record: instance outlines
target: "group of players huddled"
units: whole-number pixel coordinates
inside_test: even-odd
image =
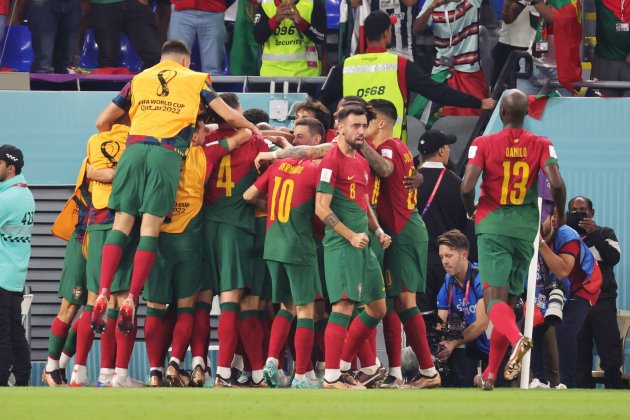
[[[302,118],[294,124],[292,145],[283,140],[275,142],[244,118],[236,94],[216,95],[206,75],[188,70],[190,55],[181,41],[166,42],[160,63],[135,77],[100,115],[96,123],[101,132],[91,137],[74,193],[53,227],[53,234],[69,241],[60,286],[61,308],[51,327],[48,362],[42,379],[50,386],[65,386],[64,367],[77,351],[69,386],[87,386],[86,362],[96,332],[101,337],[101,367],[97,386],[129,387],[144,386],[127,374],[137,330],[136,310],[141,292],[147,304],[144,332],[150,368],[148,386],[201,386],[210,381],[208,358],[211,302],[216,293],[220,301],[218,362],[213,385],[217,387],[277,387],[349,389],[376,386],[383,388],[434,388],[442,385],[427,343],[425,322],[416,304],[416,293],[424,292],[428,234],[416,208],[417,188],[423,180],[414,167],[412,154],[403,142],[392,135],[398,116],[393,103],[379,98],[366,103],[358,98],[345,98],[335,115],[337,138],[326,144],[324,126],[314,118]],[[414,377],[403,380],[401,359],[402,331],[418,359],[419,368]],[[382,319],[389,364],[386,370],[376,356],[376,327]],[[284,374],[289,351],[295,364],[292,382]],[[192,356],[192,372],[181,369],[189,345]],[[84,306],[81,316],[72,322],[80,306]],[[208,131],[207,122],[219,125]],[[163,368],[170,347],[170,360]]]

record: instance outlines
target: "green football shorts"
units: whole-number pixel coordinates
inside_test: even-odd
[[[68,242],[66,249],[58,292],[58,296],[65,299],[70,303],[76,305],[85,305],[87,300],[87,291],[86,258],[83,256],[82,249],[83,244],[76,239],[76,232],[74,232]]]
[[[478,234],[477,237],[480,278],[485,289],[488,286],[498,287],[508,285],[510,295],[520,295],[524,290],[524,285],[528,275],[529,264],[533,256],[533,243],[529,241],[524,240],[501,235],[489,234]]]

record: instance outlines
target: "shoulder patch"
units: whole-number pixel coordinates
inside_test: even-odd
[[[557,154],[554,146],[550,145],[549,146],[549,153],[550,157],[557,159]]]
[[[393,157],[393,151],[390,149],[382,149],[381,151],[381,155],[386,158],[392,159]]]
[[[320,181],[330,183],[332,175],[332,170],[327,168],[323,168],[321,172]]]
[[[468,158],[471,159],[475,157],[477,152],[478,146],[470,146],[468,154]]]

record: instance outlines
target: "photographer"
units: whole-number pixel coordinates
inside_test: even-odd
[[[564,304],[561,313],[561,321],[556,327],[556,335],[559,354],[560,382],[569,388],[575,387],[575,380],[577,356],[578,335],[591,309],[596,303],[601,292],[602,276],[598,265],[592,253],[582,240],[577,232],[567,225],[556,228],[557,221],[555,216],[547,216],[541,225],[539,248],[539,254],[550,273],[550,279],[554,276],[561,282],[567,277],[570,283],[570,296],[568,302]],[[563,290],[559,286],[556,291]]]
[[[458,230],[451,230],[438,237],[437,242],[442,263],[446,272],[445,281],[437,296],[438,315],[443,322],[443,334],[444,340],[439,343],[441,349],[437,355],[438,360],[448,361],[448,372],[443,382],[445,386],[458,387],[471,387],[480,361],[487,361],[490,344],[486,332],[489,320],[486,314],[479,272],[475,264],[468,261],[469,244],[465,235]]]

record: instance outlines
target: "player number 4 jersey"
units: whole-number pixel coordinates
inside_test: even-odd
[[[477,234],[488,233],[503,235],[520,239],[533,241],[538,228],[539,218],[537,205],[538,189],[538,175],[540,170],[547,165],[557,165],[557,155],[552,142],[545,137],[537,136],[523,129],[505,129],[497,133],[476,138],[470,147],[468,163],[479,167],[483,170],[481,190],[475,221]]]

